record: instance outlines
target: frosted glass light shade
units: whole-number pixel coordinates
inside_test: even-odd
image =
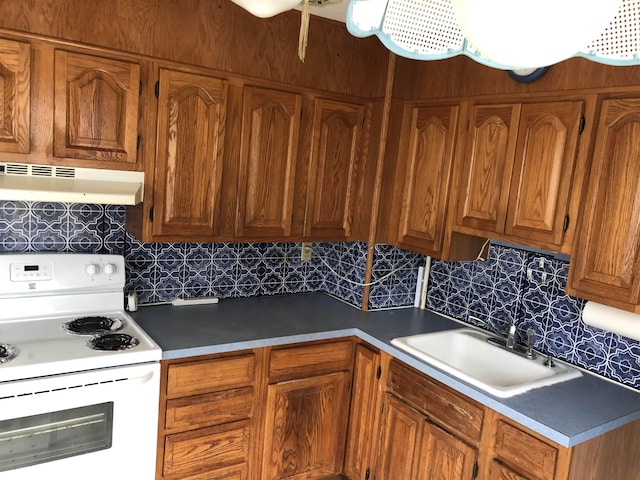
[[[515,68],[534,68],[546,66],[559,62],[572,56],[583,49],[605,29],[619,10],[622,0],[450,0],[460,28],[469,43],[483,56],[498,64],[513,66]]]
[[[231,0],[236,4],[248,11],[255,16],[262,18],[267,18],[272,17],[280,13],[293,9],[301,3],[301,0]]]

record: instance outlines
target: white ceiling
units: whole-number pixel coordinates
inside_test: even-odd
[[[342,0],[337,3],[330,3],[320,6],[316,6],[314,5],[310,6],[310,14],[330,19],[339,21],[344,23],[346,19],[346,13],[349,2],[349,0]],[[301,10],[301,7],[296,7],[296,10]]]

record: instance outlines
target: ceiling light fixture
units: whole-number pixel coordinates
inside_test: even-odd
[[[346,17],[347,30],[354,36],[361,37],[376,35],[389,50],[403,57],[419,60],[437,60],[464,55],[484,65],[505,70],[517,70],[520,76],[519,81],[531,81],[540,76],[543,68],[573,56],[582,57],[592,61],[613,65],[640,65],[640,0],[538,0],[534,1],[510,0],[350,0]]]
[[[525,1],[503,0],[451,0],[452,7],[461,30],[468,42],[486,58],[496,63],[521,68],[536,68],[554,64],[573,56],[579,52],[600,34],[619,11],[622,0],[547,0]]]
[[[298,6],[301,2],[301,0],[231,0],[236,4],[243,8],[255,16],[262,18],[268,18],[292,9]]]

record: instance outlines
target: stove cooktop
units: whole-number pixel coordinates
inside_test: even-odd
[[[112,350],[104,348],[92,348],[88,345],[98,337],[111,334],[103,332],[83,335],[71,333],[64,327],[64,323],[74,320],[73,316],[52,317],[30,320],[8,321],[0,322],[0,345],[8,345],[16,350],[17,354],[13,359],[0,364],[0,382],[80,371],[155,361],[159,361],[161,357],[161,350],[157,345],[134,321],[125,311],[117,312],[102,312],[98,315],[116,319],[122,326],[116,333],[134,338],[138,342],[122,350]]]
[[[15,357],[0,363],[0,382],[157,361],[161,360],[161,349],[135,322],[124,309],[125,262],[123,256],[95,254],[57,254],[36,253],[32,254],[0,254],[0,344],[4,352]],[[91,323],[97,323],[97,332],[88,331]],[[118,348],[118,342],[124,342],[124,347]]]

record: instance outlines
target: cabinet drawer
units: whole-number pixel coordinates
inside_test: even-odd
[[[293,379],[326,374],[340,371],[351,370],[353,360],[354,344],[350,341],[345,341],[326,344],[311,345],[271,350],[269,368],[269,382],[277,382]]]
[[[543,480],[553,480],[559,451],[554,447],[503,421],[498,421],[495,438],[495,455],[505,463],[512,466],[536,479]]]
[[[479,442],[484,414],[483,408],[475,403],[452,392],[437,382],[429,380],[426,376],[398,362],[392,360],[388,380],[388,388],[414,406],[428,415],[432,420],[448,429],[452,430],[473,442]]]
[[[165,430],[190,429],[231,422],[246,419],[252,417],[253,409],[253,390],[250,386],[245,388],[168,400],[165,421]]]
[[[169,365],[168,370],[167,397],[175,397],[232,389],[251,385],[254,379],[255,365],[255,355],[244,355],[233,357]]]
[[[247,421],[206,428],[183,433],[165,436],[165,442],[163,474],[165,478],[183,479],[189,475],[194,475],[218,470],[238,464],[246,463],[249,451],[250,423],[247,419]]]
[[[186,477],[175,477],[180,480],[248,480],[247,464],[241,464],[239,465],[235,465],[231,467],[213,471],[202,474],[190,475]],[[165,480],[169,480],[166,476]]]

